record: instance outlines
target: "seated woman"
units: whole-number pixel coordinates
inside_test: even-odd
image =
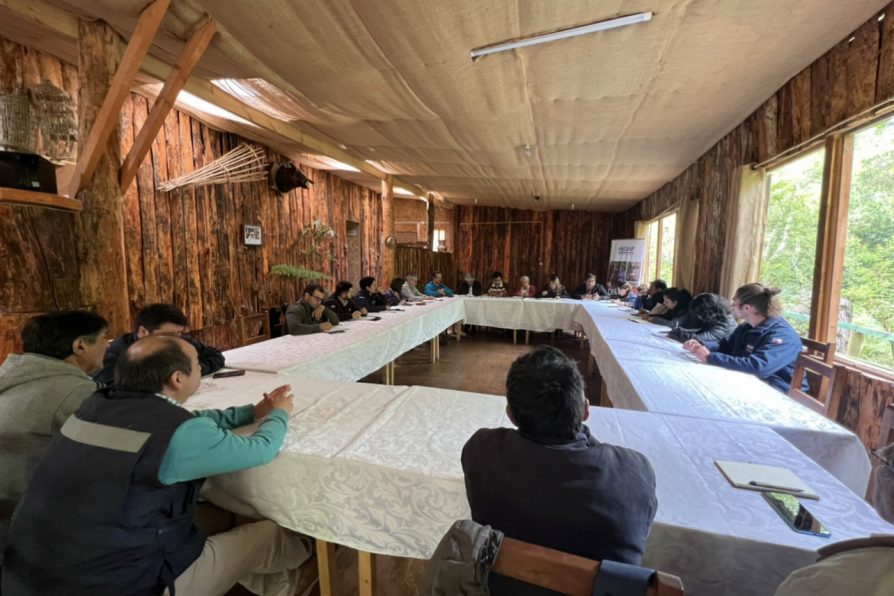
[[[406,303],[401,296],[401,289],[406,281],[403,278],[395,277],[391,281],[387,290],[383,294],[384,297],[388,306],[395,306]]]
[[[519,286],[516,291],[515,296],[524,297],[536,297],[536,291],[535,287],[530,284],[530,278],[527,276],[521,276],[519,279]]]
[[[542,290],[539,296],[541,298],[568,298],[568,294],[565,288],[562,284],[557,274],[554,273],[549,276],[546,289]]]
[[[727,301],[718,295],[709,293],[702,293],[693,298],[688,312],[679,323],[668,335],[669,338],[682,342],[693,339],[703,342],[723,340],[730,336],[736,327],[736,321],[732,316],[730,307]]]
[[[498,271],[495,271],[492,276],[492,280],[488,291],[488,295],[494,297],[501,297],[506,296],[507,292],[503,282],[502,272]]]
[[[635,298],[635,289],[629,282],[625,282],[613,292],[609,294],[611,299],[626,302],[632,298]]]
[[[752,282],[741,287],[736,291],[732,303],[733,317],[744,320],[727,340],[702,342],[692,339],[684,343],[683,347],[695,355],[699,361],[755,375],[775,388],[787,393],[791,384],[795,363],[802,348],[801,339],[795,330],[781,317],[782,309],[778,295],[781,290]]]
[[[679,288],[668,288],[664,293],[663,303],[667,311],[659,316],[649,315],[648,318],[652,323],[673,328],[679,325],[688,311],[692,298],[690,291]]]

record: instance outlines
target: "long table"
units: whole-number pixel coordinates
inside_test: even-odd
[[[454,298],[445,298],[434,301],[405,305],[401,309],[377,313],[361,319],[343,322],[334,329],[344,333],[320,333],[297,336],[289,335],[223,352],[228,366],[253,371],[283,374],[296,374],[308,378],[355,381],[389,365],[399,356],[425,342],[437,338],[440,333],[464,317],[463,300]]]
[[[466,324],[508,329],[541,332],[553,331],[557,329],[572,331],[578,328],[575,319],[582,301],[566,299],[542,299],[511,297],[503,298],[462,296],[464,307]]]
[[[865,494],[871,467],[864,445],[854,433],[796,402],[754,376],[697,362],[680,344],[666,338],[662,332],[665,328],[632,318],[630,309],[614,307],[605,302],[583,303],[575,318],[590,340],[591,351],[601,371],[610,401],[615,407],[708,420],[766,426],[777,432],[859,495]]]
[[[217,504],[241,514],[264,517],[324,541],[342,544],[366,552],[427,559],[452,521],[470,516],[459,457],[463,444],[480,427],[509,426],[503,397],[421,387],[386,386],[292,378],[296,405],[286,443],[279,456],[270,465],[208,479],[206,495]],[[593,407],[588,424],[596,438],[642,451],[652,461],[657,477],[659,509],[649,537],[644,564],[682,576],[687,594],[772,594],[776,586],[790,571],[814,561],[816,549],[831,541],[791,532],[755,492],[731,488],[715,466],[714,459],[729,459],[779,465],[792,469],[822,497],[819,501],[807,501],[808,507],[833,531],[832,541],[894,531],[863,500],[766,426]],[[244,377],[203,381],[201,391],[187,402],[189,409],[220,408],[246,403],[289,378],[248,372]]]

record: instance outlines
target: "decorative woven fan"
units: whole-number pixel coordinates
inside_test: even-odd
[[[7,150],[28,153],[36,153],[37,145],[37,126],[34,126],[31,120],[31,104],[28,94],[23,91],[14,91],[6,94],[0,94],[0,150]]]
[[[56,164],[66,163],[70,164],[75,163],[78,137],[78,127],[71,97],[63,90],[44,80],[39,85],[28,88],[32,109],[32,113],[36,118],[41,137],[40,153]]]
[[[245,144],[241,144],[235,149],[225,154],[213,162],[191,173],[160,183],[157,189],[167,192],[184,187],[194,187],[218,184],[267,180],[270,166],[266,159],[264,150],[258,147]]]

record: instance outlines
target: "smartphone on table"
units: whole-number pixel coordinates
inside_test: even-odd
[[[809,511],[803,505],[794,495],[780,492],[763,492],[762,496],[787,524],[790,528],[796,532],[827,538],[831,535],[831,531]]]

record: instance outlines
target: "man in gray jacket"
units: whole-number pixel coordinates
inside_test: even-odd
[[[38,462],[50,444],[51,437],[82,402],[96,391],[99,385],[87,375],[101,368],[108,341],[106,335],[108,324],[104,318],[94,313],[83,311],[60,311],[35,317],[28,321],[22,331],[25,354],[10,354],[0,368],[0,553],[4,546],[13,510],[27,487]]]
[[[326,293],[319,284],[311,284],[304,289],[303,298],[298,302],[289,306],[286,312],[286,321],[290,335],[301,335],[322,332],[327,332],[340,323],[336,313],[322,304],[326,297]]]

